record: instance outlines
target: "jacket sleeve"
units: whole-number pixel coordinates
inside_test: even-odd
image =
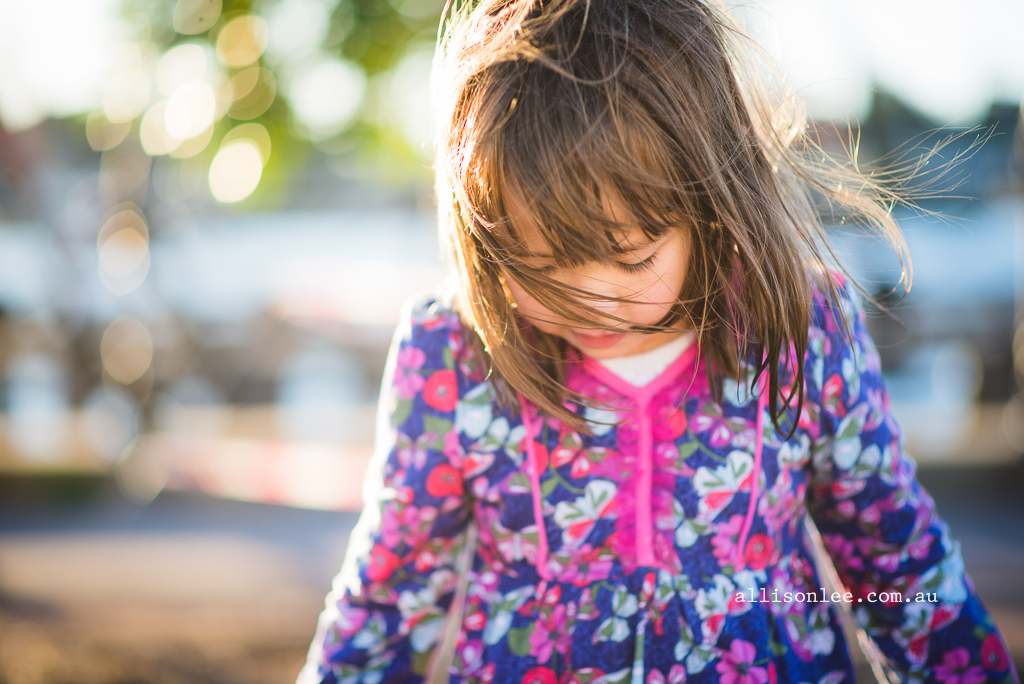
[[[815,443],[808,507],[840,576],[851,593],[855,618],[906,681],[978,684],[985,682],[1019,682],[1006,645],[966,574],[960,549],[936,511],[933,501],[915,478],[916,464],[903,450],[903,436],[891,413],[877,351],[867,331],[856,293],[843,285],[838,302],[828,303],[819,295],[811,328],[807,364],[809,407],[819,412],[820,435]],[[850,323],[848,337],[836,320],[840,309]]]
[[[461,466],[462,452],[453,422],[462,377],[457,361],[462,343],[456,315],[431,304],[413,308],[411,322],[400,328],[390,350],[381,393],[376,448],[364,488],[365,507],[351,537],[342,569],[326,602],[299,684],[328,683],[390,684],[422,681],[431,655],[442,634],[444,620],[457,583],[456,560],[465,543],[469,507],[464,492]]]

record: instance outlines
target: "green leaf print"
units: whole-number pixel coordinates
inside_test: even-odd
[[[397,400],[391,415],[391,425],[395,428],[400,428],[406,421],[411,413],[413,406],[413,402],[410,398],[406,400]]]
[[[451,431],[453,427],[452,421],[444,419],[428,414],[423,416],[423,427],[424,433],[430,433],[436,436],[434,441],[430,447],[437,450],[443,449],[444,445],[444,435]]]
[[[698,451],[698,445],[696,441],[691,440],[678,445],[679,461],[679,465],[681,465],[695,453]]]
[[[510,649],[515,655],[522,657],[530,655],[531,646],[529,640],[530,635],[534,629],[534,625],[525,628],[509,629],[507,641]]]

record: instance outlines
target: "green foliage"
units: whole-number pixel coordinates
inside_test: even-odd
[[[263,125],[271,137],[272,151],[257,191],[237,205],[247,209],[266,209],[284,203],[294,176],[314,150],[329,156],[343,156],[358,175],[384,184],[429,186],[431,178],[424,150],[415,149],[393,125],[378,118],[373,105],[379,98],[378,91],[388,74],[400,61],[410,46],[433,42],[443,5],[443,0],[321,0],[329,12],[328,24],[316,37],[320,44],[304,46],[311,52],[327,57],[342,58],[361,67],[369,82],[362,109],[346,127],[331,137],[309,139],[308,132],[298,126],[285,94],[292,63],[263,54],[254,64],[273,73],[278,92],[272,105],[255,119],[234,120],[230,113],[220,121],[207,148],[198,157],[208,168],[225,134],[236,124],[253,122]],[[179,44],[200,42],[215,48],[220,30],[234,18],[249,13],[266,18],[290,0],[223,0],[220,14],[207,30],[186,36],[175,31],[175,8],[183,0],[123,0],[122,13],[136,29],[136,41],[153,43],[160,56]],[[241,70],[225,68],[228,79]]]

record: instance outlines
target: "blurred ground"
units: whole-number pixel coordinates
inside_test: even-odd
[[[82,683],[89,684],[292,682],[301,666],[330,579],[340,564],[355,514],[322,512],[220,500],[205,495],[164,492],[146,507],[122,499],[112,481],[102,478],[24,478],[0,477],[0,684]],[[1024,465],[979,469],[962,468],[926,469],[919,475],[962,545],[968,569],[1006,637],[1018,663],[1024,663],[1024,510]]]

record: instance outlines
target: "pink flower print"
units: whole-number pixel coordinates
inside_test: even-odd
[[[752,643],[738,639],[734,639],[728,652],[723,653],[722,658],[716,666],[716,670],[720,673],[720,684],[765,684],[768,680],[768,674],[766,668],[753,666],[756,650]]]
[[[468,595],[470,598],[475,597],[483,598],[487,600],[491,600],[499,585],[500,575],[493,570],[489,569],[470,576],[468,584]]]
[[[539,654],[537,658],[538,662],[545,662],[550,656],[552,648],[560,654],[565,656],[571,646],[572,638],[566,631],[567,617],[567,606],[563,604],[558,604],[551,611],[550,616],[540,621],[535,632],[542,627],[547,631],[546,646],[541,646],[542,654],[548,654],[543,659]],[[531,634],[531,646],[533,643],[533,638]]]
[[[595,550],[590,544],[584,544],[574,552],[569,560],[558,572],[558,577],[562,581],[571,583],[576,586],[585,586],[594,582],[607,579],[611,572],[613,565],[612,558],[619,557],[618,553],[609,554],[607,549],[603,547]]]
[[[342,639],[348,639],[359,631],[367,620],[369,613],[365,609],[348,606],[343,608],[333,625]]]
[[[530,655],[536,658],[537,662],[544,663],[548,662],[551,658],[554,646],[554,641],[551,637],[550,631],[544,623],[544,621],[538,621],[535,626],[529,637],[530,649]]]
[[[456,655],[455,664],[458,669],[459,674],[466,676],[474,674],[481,669],[484,650],[484,643],[480,640],[470,640],[461,645],[458,649]]]
[[[425,354],[421,349],[410,346],[402,346],[397,354],[396,363],[395,389],[399,399],[411,399],[425,386],[426,380],[418,371],[423,365],[426,359]]]
[[[462,468],[462,463],[464,456],[464,452],[460,443],[458,433],[455,429],[447,432],[443,436],[443,451],[448,458],[451,465],[456,468]],[[465,477],[471,477],[477,474],[476,472],[472,473],[467,472]]]
[[[863,570],[864,568],[861,557],[857,553],[857,549],[855,543],[841,535],[836,534],[834,535],[824,535],[823,539],[825,546],[836,565],[840,570],[853,569]]]
[[[400,431],[397,436],[396,451],[397,460],[405,468],[422,469],[426,462],[428,447],[433,443],[435,436],[429,433],[421,435],[414,441]]]
[[[721,414],[717,408],[709,403],[702,406],[701,411],[694,416],[691,423],[694,432],[699,433],[710,432],[709,439],[710,446],[721,447],[729,444],[733,436],[727,421]]]
[[[861,511],[858,517],[861,524],[867,527],[873,527],[878,525],[881,520],[881,512],[878,506],[872,503]]]
[[[833,509],[835,514],[832,517],[839,520],[848,520],[854,518],[856,515],[856,506],[850,499],[839,501]]]
[[[666,679],[664,675],[658,669],[654,668],[649,671],[646,680],[646,684],[666,684]]]
[[[939,681],[948,684],[980,684],[986,680],[986,676],[981,665],[970,666],[970,657],[966,647],[960,647],[944,655],[942,664],[934,667],[934,674]]]
[[[930,551],[934,537],[931,533],[925,533],[918,539],[910,543],[907,548],[910,557],[919,560],[926,558]]]
[[[766,526],[770,529],[781,529],[785,523],[789,522],[791,535],[794,531],[805,501],[806,484],[801,483],[794,492],[792,477],[788,468],[783,468],[766,496],[759,501],[759,513],[764,516]]]
[[[395,548],[403,541],[410,545],[416,545],[421,539],[425,539],[429,530],[437,516],[437,510],[431,506],[418,507],[412,506],[401,507],[388,504],[382,512],[380,532],[382,540],[387,547]]]
[[[712,540],[713,554],[719,561],[721,566],[731,562],[735,555],[739,536],[744,522],[743,516],[736,514],[731,517],[728,522],[719,523],[715,535]]]
[[[673,665],[669,672],[667,684],[682,684],[687,681],[685,669],[683,665],[678,663]]]

